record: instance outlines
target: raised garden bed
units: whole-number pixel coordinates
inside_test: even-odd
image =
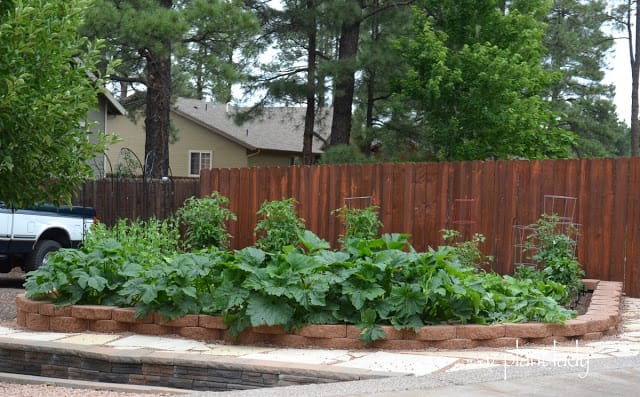
[[[376,348],[390,350],[415,350],[428,348],[451,349],[461,349],[479,347],[511,347],[518,343],[548,344],[576,339],[591,340],[615,334],[621,317],[622,282],[583,280],[586,290],[593,292],[587,312],[561,324],[533,323],[510,323],[490,325],[441,325],[425,326],[418,332],[396,329],[390,326],[385,326],[386,337],[366,346],[359,338],[360,330],[352,325],[310,325],[288,333],[281,327],[256,327],[245,330],[235,340],[229,335],[221,317],[206,315],[187,315],[168,322],[155,313],[142,319],[134,317],[134,309],[105,306],[74,305],[60,308],[49,302],[29,300],[22,293],[16,299],[18,325],[32,331],[124,333],[128,332],[149,335],[175,335],[210,342],[224,341],[229,344],[240,344],[351,349]]]

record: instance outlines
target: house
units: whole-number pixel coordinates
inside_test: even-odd
[[[171,176],[177,177],[197,177],[203,168],[225,168],[267,166],[287,166],[300,163],[302,150],[304,124],[306,108],[300,107],[280,107],[266,108],[262,115],[241,124],[236,123],[233,116],[243,109],[229,105],[215,104],[196,99],[178,98],[172,108],[171,119],[177,133],[169,148]],[[109,120],[108,132],[120,136],[122,141],[109,147],[107,154],[114,173],[124,172],[137,175],[141,173],[144,154],[145,136],[143,119],[134,123],[129,117],[115,116]],[[315,155],[320,155],[326,139],[329,135],[331,118],[329,110],[322,110],[316,116],[316,129],[312,147]]]
[[[93,133],[89,138],[92,142],[96,142],[100,133],[105,133],[109,130],[108,126],[109,120],[116,116],[126,116],[127,112],[124,108],[107,90],[99,93],[97,107],[89,111],[87,119],[92,125],[90,129]],[[91,163],[94,173],[96,177],[105,177],[105,154],[98,154]]]

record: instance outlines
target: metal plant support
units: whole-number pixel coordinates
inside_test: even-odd
[[[471,239],[474,231],[473,229],[476,224],[476,221],[474,215],[474,210],[476,203],[476,199],[465,197],[463,198],[457,198],[453,200],[450,212],[450,222],[451,228],[459,232],[459,235],[462,240],[467,240]]]
[[[577,197],[557,195],[544,195],[543,214],[553,221],[555,230],[559,233],[569,236],[573,241],[574,255],[578,242],[580,225],[574,222],[575,213],[577,205]],[[529,225],[513,225],[513,231],[514,253],[513,261],[515,269],[519,266],[528,266],[539,267],[535,257],[539,244],[537,234],[538,228],[537,224]]]
[[[348,209],[365,209],[373,205],[373,195],[369,196],[359,196],[347,197],[344,199],[345,205]]]

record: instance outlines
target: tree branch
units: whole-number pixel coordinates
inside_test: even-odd
[[[142,84],[146,86],[147,84],[146,80],[141,77],[131,77],[114,75],[110,75],[107,77],[111,80],[121,82],[133,83],[137,83]]]

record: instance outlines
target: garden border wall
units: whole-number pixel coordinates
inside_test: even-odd
[[[575,339],[592,340],[616,333],[621,317],[622,282],[590,280],[584,280],[585,288],[593,293],[587,312],[561,324],[533,323],[509,323],[490,325],[435,325],[422,327],[420,331],[397,330],[391,326],[383,326],[387,337],[365,346],[359,338],[360,330],[352,325],[309,325],[288,333],[280,326],[266,326],[250,328],[242,332],[237,339],[230,338],[221,317],[206,315],[187,315],[168,322],[156,313],[143,318],[135,318],[135,309],[106,306],[75,305],[58,308],[50,302],[29,300],[23,294],[16,296],[17,324],[32,331],[49,332],[78,332],[89,331],[105,333],[122,333],[129,332],[147,335],[175,335],[208,342],[221,341],[230,344],[268,345],[304,348],[416,350],[428,348],[447,349],[462,349],[478,347],[509,347],[524,343],[547,344],[566,342]]]
[[[292,366],[279,362],[272,363],[261,360],[238,359],[234,357],[226,357],[222,360],[213,359],[209,356],[151,351],[113,349],[102,347],[72,346],[58,342],[24,341],[0,337],[0,372],[44,377],[149,386],[205,391],[225,391],[361,380],[388,377],[390,374],[352,368],[331,368],[326,366],[309,364]]]

